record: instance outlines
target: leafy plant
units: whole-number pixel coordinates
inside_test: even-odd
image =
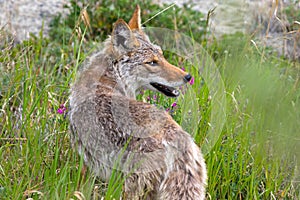
[[[103,41],[111,33],[113,24],[117,19],[121,18],[128,22],[131,16],[131,11],[129,14],[128,10],[133,11],[138,3],[142,10],[142,21],[145,21],[160,12],[163,8],[158,5],[154,4],[149,0],[128,2],[127,0],[115,1],[84,1],[86,0],[78,1],[71,0],[70,13],[65,19],[60,15],[53,20],[51,26],[53,27],[49,34],[51,38],[60,42],[65,41],[69,41],[72,35],[74,29],[78,31],[88,29],[85,36],[88,40]],[[159,14],[152,20],[142,25],[149,26],[173,29],[177,29],[188,34],[192,33],[197,41],[201,40],[205,23],[204,16],[199,12],[192,10],[185,5],[182,9],[175,5],[174,4],[171,8]],[[81,12],[85,7],[87,20],[88,21],[80,20]]]

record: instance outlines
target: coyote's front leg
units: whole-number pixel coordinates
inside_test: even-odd
[[[155,187],[157,187],[157,181],[154,180],[153,177],[158,175],[154,172],[147,174],[138,174],[134,173],[129,175],[128,176],[125,181],[124,199],[129,200],[151,200],[156,199]]]

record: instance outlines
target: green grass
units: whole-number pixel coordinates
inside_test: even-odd
[[[209,46],[207,50],[217,65],[225,88],[226,105],[222,108],[216,107],[212,101],[215,96],[210,93],[209,80],[205,80],[193,67],[174,56],[169,57],[170,62],[187,68],[195,77],[195,84],[188,86],[185,96],[178,99],[170,99],[158,94],[156,100],[152,98],[149,101],[165,108],[171,108],[171,104],[176,100],[177,104],[170,112],[174,118],[178,122],[195,137],[195,142],[201,146],[206,146],[205,137],[212,137],[208,134],[220,134],[213,147],[208,148],[205,155],[208,171],[207,199],[300,199],[300,175],[297,171],[299,156],[300,110],[299,63],[292,62],[266,54],[260,54],[247,37],[237,33]],[[81,181],[80,174],[83,162],[71,145],[69,139],[70,132],[68,118],[56,112],[62,103],[68,105],[69,86],[74,78],[78,65],[84,58],[93,44],[74,37],[71,44],[68,40],[51,40],[43,37],[42,33],[38,36],[13,47],[9,39],[1,41],[0,65],[0,199],[24,199],[28,198],[39,199],[96,199],[103,196],[107,199],[120,197],[123,181],[118,172],[114,173],[110,182],[106,184],[101,182],[89,172],[86,181]],[[225,119],[219,119],[220,123],[225,121],[220,133],[211,132],[211,121],[214,108],[226,113]],[[146,100],[149,95],[153,97],[154,93],[146,92],[138,98]],[[1,31],[0,36],[7,35]],[[264,48],[259,52],[265,52]]]

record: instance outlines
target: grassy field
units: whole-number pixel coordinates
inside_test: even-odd
[[[169,99],[161,95],[146,91],[138,99],[157,104],[170,112],[174,119],[193,135],[197,144],[204,147],[209,179],[207,190],[207,199],[300,199],[299,173],[300,145],[300,112],[299,63],[276,57],[268,49],[254,46],[249,36],[234,34],[208,45],[203,41],[206,50],[217,66],[224,88],[223,95],[227,103],[221,108],[215,106],[216,94],[212,93],[207,80],[192,67],[184,63],[174,55],[168,55],[170,62],[191,72],[195,78],[194,84],[188,85],[184,95],[177,99]],[[43,38],[43,33],[17,45],[13,45],[11,38],[1,30],[0,79],[0,199],[100,199],[104,196],[106,200],[120,197],[123,180],[119,173],[115,172],[109,183],[102,183],[90,173],[85,181],[81,181],[80,174],[83,163],[76,151],[71,148],[69,137],[70,132],[67,114],[69,89],[79,65],[90,52],[95,43],[87,39],[91,34],[87,32],[86,37],[74,37],[69,40],[62,38]],[[218,122],[223,125],[217,134],[211,129],[215,126],[211,122],[213,113],[223,112],[225,116]],[[216,134],[217,139],[212,147],[206,148],[207,139],[212,136],[208,134]],[[66,28],[64,34],[71,34],[73,30]],[[52,34],[62,30],[63,26],[53,30]]]

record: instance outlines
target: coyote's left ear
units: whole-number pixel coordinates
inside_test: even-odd
[[[114,51],[119,54],[123,54],[126,53],[139,46],[139,44],[127,23],[122,19],[119,19],[114,25],[112,33],[112,39]]]
[[[132,17],[129,22],[128,24],[131,30],[136,29],[141,30],[141,18],[140,9],[139,5],[137,5]]]

